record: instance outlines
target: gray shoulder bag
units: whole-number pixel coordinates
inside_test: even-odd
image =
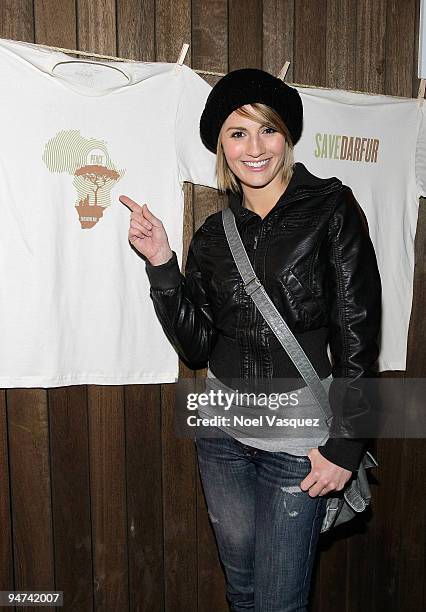
[[[244,283],[245,291],[251,298],[269,326],[291,359],[306,383],[323,414],[329,427],[333,418],[327,394],[315,369],[295,337],[269,297],[256,275],[248,257],[235,223],[235,216],[229,207],[222,211],[222,220],[226,236],[231,252]],[[354,473],[343,490],[343,494],[334,496],[328,494],[326,512],[320,533],[327,531],[332,527],[348,521],[357,514],[365,510],[371,501],[371,492],[367,478],[366,469],[379,465],[370,452],[366,451],[362,459],[358,471]]]

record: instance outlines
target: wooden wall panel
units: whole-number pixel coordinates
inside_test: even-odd
[[[126,389],[125,399],[126,415],[126,459],[127,481],[127,512],[128,516],[127,531],[129,558],[129,599],[130,609],[139,612],[161,612],[164,608],[164,585],[165,581],[163,551],[164,544],[163,535],[164,526],[163,515],[163,476],[161,402],[160,385],[128,385]]]
[[[414,28],[413,32],[414,46],[414,51],[412,59],[412,86],[411,95],[415,98],[418,94],[419,81],[418,74],[418,60],[419,38],[420,14],[420,0],[415,0],[413,9],[414,15]]]
[[[352,0],[327,0],[326,52],[326,81],[324,85],[325,87],[356,90],[356,67],[357,57],[356,34],[356,27],[357,3]]]
[[[75,0],[62,0],[59,2],[56,0],[34,0],[34,42],[41,44],[75,49],[77,44],[76,37],[76,5]]]
[[[126,487],[125,442],[125,428],[123,414],[123,388],[118,386],[104,387],[94,385],[89,387],[88,400],[89,428],[91,504],[93,561],[94,605],[96,610],[124,610],[128,608],[128,565]]]
[[[225,611],[224,580],[199,478],[193,441],[177,438],[174,426],[175,384],[156,385],[81,386],[52,389],[13,389],[2,392],[0,404],[0,526],[2,533],[0,552],[0,585],[4,588],[57,588],[65,591],[65,610],[136,610],[140,612]],[[276,75],[286,60],[291,62],[286,81],[404,96],[417,95],[418,0],[188,0],[5,0],[0,3],[0,36],[151,61],[175,61],[184,42],[192,44],[184,62],[194,68],[222,72],[243,67],[261,67]],[[423,498],[426,443],[422,440],[379,440],[376,449],[380,465],[372,477],[373,507],[366,525],[361,520],[321,538],[312,589],[312,612],[362,612],[424,608],[426,518]],[[388,372],[384,376],[425,376],[426,352],[418,340],[425,336],[426,218],[424,203],[420,207],[416,241],[416,266],[406,372]],[[184,184],[185,201],[183,270],[190,240],[205,218],[228,204],[215,190]],[[179,378],[204,377],[206,370],[191,371],[181,360]],[[203,76],[213,86],[218,76]]]
[[[326,78],[326,38],[327,28],[326,24],[327,6],[326,0],[318,0],[316,3],[311,0],[301,0],[295,3],[294,24],[294,44],[295,48],[294,69],[293,77],[296,83],[311,85],[319,85],[324,86]]]
[[[192,4],[192,63],[195,68],[203,70],[226,73],[228,69],[228,8],[226,0],[201,0]],[[225,583],[212,528],[208,518],[207,509],[197,465],[197,520],[196,524],[197,534],[197,611],[202,612],[208,612],[213,609],[218,612],[226,612],[228,608],[224,598]],[[207,216],[223,208],[226,204],[223,198],[219,197],[216,190],[198,186],[193,186],[194,199],[193,212],[193,231],[197,230],[202,224]],[[213,86],[221,77],[203,75],[203,78]],[[196,376],[206,376],[207,368],[196,371]]]
[[[285,62],[290,60],[290,65],[286,74],[285,81],[290,82],[294,81],[294,59],[295,55],[294,44],[294,0],[264,0],[263,5],[263,12],[262,69],[275,75],[278,75]]]
[[[32,0],[3,0],[0,3],[0,34],[2,38],[7,38],[32,42],[34,37],[34,9]]]
[[[387,0],[376,0],[374,3],[369,0],[358,0],[357,5],[356,80],[356,89],[362,91],[367,91],[373,93],[385,93],[385,37]]]
[[[229,0],[228,26],[229,32],[228,46],[229,52],[229,70],[234,70],[247,67],[256,68],[262,68],[262,4],[261,0]],[[250,18],[246,18],[249,14]]]
[[[426,601],[425,573],[426,567],[425,555],[426,547],[426,513],[424,499],[424,494],[426,443],[425,438],[404,440],[402,450],[400,491],[401,499],[401,514],[398,518],[401,526],[399,533],[395,530],[395,525],[392,526],[392,534],[394,538],[400,539],[398,554],[398,571],[396,577],[397,602],[394,609],[401,610],[417,610],[425,609]]]
[[[117,54],[121,57],[143,61],[155,61],[155,0],[140,0],[136,2],[133,0],[123,0],[117,4]]]
[[[416,0],[405,0],[401,2],[397,0],[387,0],[386,21],[385,50],[385,76],[384,93],[389,95],[410,97],[412,95],[413,61],[417,40],[416,36],[401,35],[401,33],[415,32],[416,20]],[[403,65],[405,69],[397,69]],[[414,72],[417,74],[417,65]]]
[[[93,607],[92,550],[92,532],[90,498],[89,444],[87,410],[87,386],[73,386],[48,390],[50,443],[54,550],[55,572],[55,588],[64,592],[64,610],[79,610],[89,612]]]
[[[78,48],[87,51],[110,55],[116,55],[116,30],[117,26],[116,17],[116,4],[115,0],[76,0],[77,12],[77,32]]]
[[[54,589],[54,566],[49,447],[47,400],[46,391],[39,389],[15,389],[8,392],[8,413],[11,502],[13,533],[15,588],[20,589],[33,589],[35,584],[40,589]]]
[[[12,518],[10,510],[10,478],[9,471],[7,414],[6,403],[6,391],[0,391],[0,528],[2,533],[0,551],[0,590],[8,590],[14,583],[13,558],[12,525]]]
[[[164,561],[165,588],[164,605],[166,610],[176,607],[191,612],[197,609],[197,545],[194,527],[196,523],[196,476],[193,444],[191,440],[177,438],[174,432],[175,388],[174,384],[162,384],[161,389],[163,468]],[[183,42],[191,43],[191,2],[187,0],[157,0],[155,20],[156,26],[156,61],[177,61]],[[184,252],[186,254],[193,231],[193,192],[191,186],[185,185]],[[193,373],[181,361],[179,369],[179,377],[194,377]],[[186,64],[191,65],[193,49],[189,48],[186,58]],[[184,268],[186,258],[181,261]]]

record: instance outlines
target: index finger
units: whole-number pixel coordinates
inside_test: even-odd
[[[140,212],[142,211],[142,207],[136,202],[127,196],[123,195],[119,195],[119,200],[133,212]]]

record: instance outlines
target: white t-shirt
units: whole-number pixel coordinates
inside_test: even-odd
[[[0,114],[0,387],[50,387],[82,384],[174,383],[178,376],[178,356],[165,335],[153,309],[144,261],[128,243],[130,212],[117,198],[123,193],[141,204],[147,203],[152,213],[163,221],[172,249],[177,253],[180,266],[182,255],[184,196],[182,188],[185,181],[216,188],[216,156],[205,148],[199,136],[199,119],[211,86],[184,64],[175,75],[175,63],[115,62],[104,64],[77,61],[63,53],[46,50],[31,44],[0,40],[0,72],[2,76]]]
[[[368,220],[370,235],[375,248],[382,282],[382,304],[383,308],[379,370],[405,370],[408,329],[412,301],[414,262],[414,242],[418,213],[418,198],[426,195],[426,140],[425,107],[415,99],[406,99],[380,95],[359,94],[340,90],[326,90],[310,88],[298,88],[304,104],[304,127],[301,139],[295,148],[295,159],[304,163],[312,173],[320,177],[336,176],[351,188]]]

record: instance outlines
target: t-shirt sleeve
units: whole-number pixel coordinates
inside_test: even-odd
[[[211,86],[202,78],[186,65],[182,65],[180,76],[182,78],[181,91],[176,117],[175,135],[176,141],[176,150],[179,172],[179,178],[181,182],[185,181],[210,187],[217,188],[216,167],[216,155],[207,149],[202,142],[199,131],[200,118],[204,108],[206,100],[211,90]]]
[[[416,175],[417,197],[426,197],[426,100],[420,106],[420,123],[416,148]]]

